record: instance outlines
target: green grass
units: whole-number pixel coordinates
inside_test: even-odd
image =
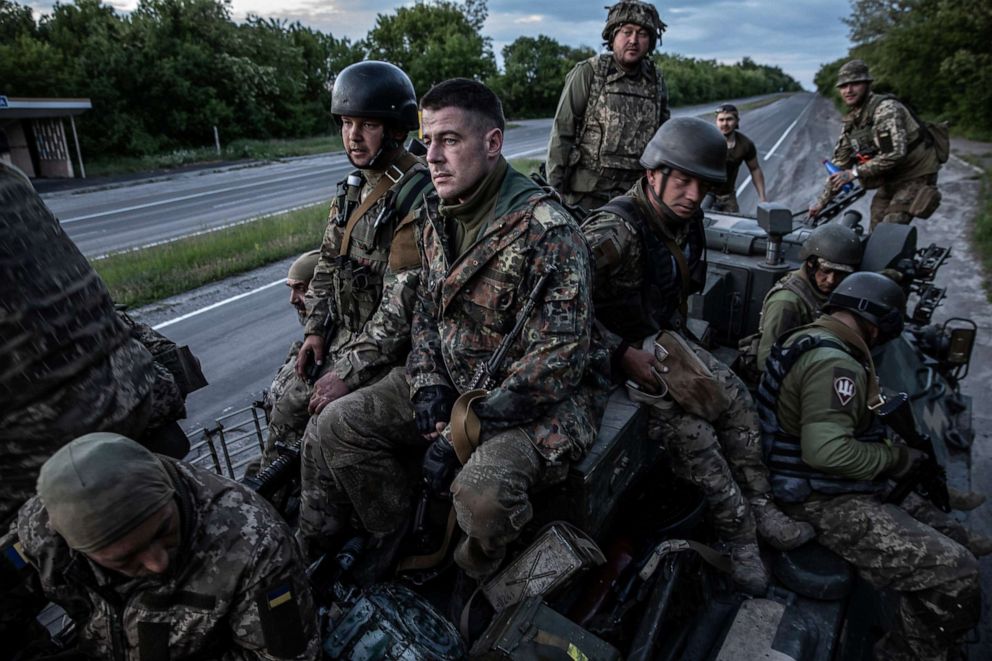
[[[540,164],[544,162],[544,159],[522,158],[517,158],[509,160],[509,164],[520,173],[527,175],[538,171]]]
[[[981,259],[983,268],[983,283],[985,288],[987,300],[992,304],[992,169],[986,166],[983,174],[977,214],[974,227],[974,245]],[[980,166],[982,162],[976,158],[964,157]]]
[[[213,147],[177,150],[166,153],[137,157],[121,157],[94,160],[86,163],[87,176],[107,176],[137,172],[171,169],[190,164],[242,160],[265,160],[338,151],[342,149],[341,139],[339,134],[324,136],[315,136],[310,138],[261,140],[238,140],[222,147],[220,156]]]
[[[326,223],[327,203],[311,206],[153,247],[110,255],[93,261],[93,266],[107,284],[115,302],[131,307],[143,305],[171,296],[319,247]]]

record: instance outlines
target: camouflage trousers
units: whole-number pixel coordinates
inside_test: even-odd
[[[913,217],[910,213],[910,207],[920,189],[927,185],[936,184],[937,174],[931,174],[895,183],[884,183],[877,189],[870,206],[870,229],[873,230],[879,223],[891,223],[906,224],[910,223]]]
[[[711,205],[710,209],[714,211],[719,211],[731,213],[739,213],[739,204],[735,192],[729,192],[731,193],[720,195],[715,195],[713,204]]]
[[[934,660],[946,659],[955,641],[977,623],[980,613],[979,565],[973,555],[958,543],[894,504],[884,504],[875,496],[857,494],[809,500],[804,503],[783,506],[793,518],[811,523],[816,530],[820,543],[855,566],[862,577],[879,589],[891,589],[899,594],[896,628],[875,645],[876,658],[899,660],[921,659]]]
[[[134,341],[123,344],[103,361],[93,366],[83,375],[53,392],[44,400],[0,415],[0,523],[16,512],[20,505],[35,493],[36,481],[42,465],[56,450],[82,434],[99,431],[112,431],[138,440],[147,427],[155,406],[152,393],[154,377],[150,356],[143,346]],[[144,361],[145,369],[135,378],[134,365]]]
[[[272,382],[266,397],[265,404],[269,418],[268,431],[261,459],[261,468],[268,466],[278,455],[275,449],[276,441],[287,445],[294,444],[301,440],[305,429],[311,417],[308,410],[309,400],[314,388],[308,381],[297,376],[295,369],[296,357],[303,342],[297,341],[290,348],[288,356]],[[325,365],[329,364],[329,360],[325,360]]]
[[[648,435],[651,440],[661,443],[669,452],[676,475],[689,481],[702,491],[710,510],[718,534],[728,542],[755,541],[755,523],[747,501],[758,496],[768,496],[770,489],[767,466],[763,465],[756,407],[743,382],[726,366],[701,347],[693,344],[693,350],[713,373],[728,396],[730,405],[713,423],[684,411],[674,400],[668,408],[649,407]]]

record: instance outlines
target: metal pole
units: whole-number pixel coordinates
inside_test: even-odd
[[[221,154],[221,147],[219,137],[219,133],[215,124],[213,130],[215,142],[215,147],[217,155],[220,156]]]
[[[75,145],[77,152],[77,157],[79,162],[81,178],[86,179],[85,167],[83,161],[79,144],[78,136],[73,116],[69,115]]]

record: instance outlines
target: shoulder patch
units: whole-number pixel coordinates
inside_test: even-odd
[[[294,657],[306,649],[307,641],[300,612],[291,582],[287,580],[272,585],[257,594],[256,603],[265,643],[270,653],[278,657]]]
[[[893,151],[894,145],[891,131],[887,129],[883,129],[878,132],[878,141],[880,152],[884,154]]]
[[[850,404],[856,395],[856,384],[855,375],[852,371],[838,367],[833,368],[833,374],[831,383],[832,387],[831,408],[835,410],[847,410]]]

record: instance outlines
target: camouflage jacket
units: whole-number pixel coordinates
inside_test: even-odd
[[[605,393],[602,351],[590,355],[592,314],[590,293],[591,275],[587,248],[573,219],[526,177],[510,168],[502,181],[492,214],[473,244],[461,256],[450,255],[448,220],[438,213],[436,195],[423,207],[422,275],[413,322],[413,345],[407,365],[412,394],[427,386],[450,385],[461,394],[472,388],[473,374],[482,362],[489,358],[514,323],[537,280],[550,266],[556,268],[539,302],[507,356],[488,395],[473,406],[482,423],[482,442],[494,432],[519,427],[549,460],[577,457],[594,440]]]
[[[21,508],[16,524],[0,543],[8,577],[13,569],[19,577],[19,599],[10,601],[9,592],[0,599],[0,633],[11,636],[50,599],[62,607],[77,626],[77,650],[88,658],[151,661],[171,659],[318,659],[319,650],[316,618],[303,562],[289,530],[267,502],[241,485],[190,465],[162,458],[174,479],[181,520],[181,545],[164,577],[129,579],[104,569],[68,547],[63,539],[48,526],[47,511],[36,496]]]
[[[405,170],[393,164],[383,172],[362,170],[363,182],[359,200],[363,203],[384,176],[390,179],[389,189],[356,220],[342,257],[342,246],[346,235],[344,211],[347,207],[345,194],[339,195],[332,203],[319,259],[306,297],[307,317],[304,327],[306,335],[325,334],[325,322],[330,318],[333,328],[325,362],[353,390],[367,384],[404,360],[409,349],[410,319],[420,270],[414,219],[410,212],[422,203],[424,193],[432,189],[427,167],[403,150],[393,162],[408,166]]]
[[[611,196],[625,192],[643,172],[638,160],[645,147],[659,126],[670,117],[667,88],[664,77],[649,56],[645,57],[636,71],[627,74],[618,66],[612,52],[590,58],[576,65],[568,75],[557,107],[547,154],[548,179],[550,184],[562,192],[602,192]]]
[[[117,314],[130,330],[133,337],[139,341],[153,356],[154,381],[152,388],[152,408],[148,424],[149,429],[153,429],[186,417],[185,396],[174,374],[170,371],[169,367],[158,358],[166,353],[176,349],[176,343],[146,324],[136,321],[122,309],[118,308]]]
[[[810,280],[805,263],[801,268],[784,275],[766,294],[761,311],[759,325],[760,339],[757,358],[757,368],[763,370],[769,353],[776,340],[789,330],[808,324],[814,321],[826,298]]]
[[[921,128],[906,107],[895,98],[869,93],[862,105],[849,111],[843,119],[842,132],[834,149],[832,160],[839,167],[850,168],[857,164],[859,179],[866,188],[876,188],[884,184],[892,184],[936,173],[940,165],[933,147],[927,145],[921,134]],[[830,199],[833,194],[828,180],[819,199],[821,205]],[[859,164],[859,153],[870,160]]]

